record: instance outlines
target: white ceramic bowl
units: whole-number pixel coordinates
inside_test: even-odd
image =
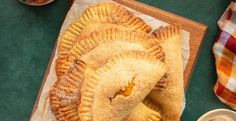
[[[47,2],[39,4],[33,3],[25,2],[25,0],[18,0],[21,2],[28,5],[35,6],[40,6],[48,4],[54,1],[55,0],[48,0]]]
[[[201,116],[197,121],[205,121],[210,118],[217,115],[223,115],[221,114],[226,115],[230,117],[236,121],[236,112],[231,110],[225,109],[217,109],[210,111]]]

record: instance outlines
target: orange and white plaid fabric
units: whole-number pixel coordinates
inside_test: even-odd
[[[215,83],[214,91],[218,98],[224,103],[236,110],[236,0],[234,0],[229,6],[223,15],[220,19],[218,23],[219,27],[220,27],[221,31],[213,47],[213,51],[215,56],[216,62],[216,66],[218,78],[216,85]]]

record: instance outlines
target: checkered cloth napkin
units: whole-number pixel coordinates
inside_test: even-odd
[[[224,103],[236,110],[236,0],[234,0],[234,3],[233,0],[227,9],[218,22],[218,24],[221,30],[219,36],[216,41],[213,47],[213,51],[216,59],[216,66],[218,77],[217,83],[215,84],[214,91],[218,98]]]

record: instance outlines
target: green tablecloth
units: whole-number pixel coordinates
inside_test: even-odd
[[[53,48],[55,43],[67,9],[67,0],[57,0],[52,4],[42,7],[32,7],[24,5],[15,0],[1,0],[0,7],[0,121],[24,121],[29,119],[37,95]],[[214,66],[214,60],[212,52],[212,46],[217,36],[219,30],[217,24],[219,18],[229,4],[230,0],[168,0],[164,1],[162,0],[140,0],[140,1],[186,17],[208,25],[209,29],[204,40],[200,55],[197,63],[188,89],[186,95],[187,105],[182,117],[182,121],[193,121],[195,120],[204,113],[215,108],[228,108],[223,104],[213,95],[213,86],[216,80],[216,72]]]

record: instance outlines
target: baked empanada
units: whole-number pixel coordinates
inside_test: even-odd
[[[81,89],[81,101],[79,107],[79,116],[82,121],[119,121],[125,118],[135,107],[138,104],[142,101],[155,85],[167,71],[167,66],[163,62],[159,61],[156,57],[141,51],[128,51],[113,57],[103,66],[99,68],[93,73],[85,79]]]
[[[151,31],[151,27],[145,23],[142,19],[139,18],[134,16],[133,13],[130,12],[123,7],[117,4],[118,3],[108,2],[102,2],[104,3],[99,3],[86,9],[79,19],[72,23],[65,32],[60,38],[59,43],[59,52],[62,53],[67,51],[71,49],[73,46],[79,39],[75,39],[82,33],[90,33],[91,31],[105,29],[105,28],[114,27],[114,26],[120,28],[120,29],[131,30],[146,32],[150,32]]]
[[[68,73],[57,80],[50,91],[49,94],[50,105],[53,113],[58,121],[79,121],[78,109],[78,105],[80,101],[80,90],[85,76],[90,73],[91,70],[82,62],[80,61],[75,61],[74,65],[69,69]]]
[[[167,72],[168,76],[168,80],[165,89],[162,91],[152,91],[149,95],[150,98],[153,102],[155,104],[158,106],[162,116],[163,120],[164,121],[179,121],[182,110],[184,96],[183,77],[183,70],[182,61],[181,46],[180,31],[180,27],[175,25],[171,25],[164,28],[160,28],[153,33],[157,38],[160,42],[162,46],[166,56],[166,62],[170,67],[168,71]]]
[[[60,55],[58,59],[57,58],[56,71],[58,76],[65,74],[76,59],[80,59],[90,66],[94,69],[96,70],[98,68],[102,66],[106,63],[107,59],[115,55],[128,50],[137,50],[144,51],[150,54],[151,55],[153,55],[161,60],[164,60],[164,53],[159,43],[153,40],[153,38],[147,34],[142,32],[127,31],[116,29],[118,28],[111,28],[109,29],[93,32],[91,34],[83,36],[80,41],[80,42],[75,45],[68,53],[66,56],[64,56]]]
[[[93,70],[86,65],[82,62],[80,61],[76,61],[76,63],[71,67],[66,76],[61,77],[60,79],[56,81],[56,82],[52,88],[49,93],[50,105],[53,112],[55,116],[58,121],[78,121],[80,120],[78,111],[79,111],[78,107],[80,103],[80,94],[81,96],[80,89],[85,77],[89,75]],[[160,113],[157,112],[149,108],[142,103],[139,103],[129,114],[125,119],[122,119],[122,121],[160,121],[161,117]]]

